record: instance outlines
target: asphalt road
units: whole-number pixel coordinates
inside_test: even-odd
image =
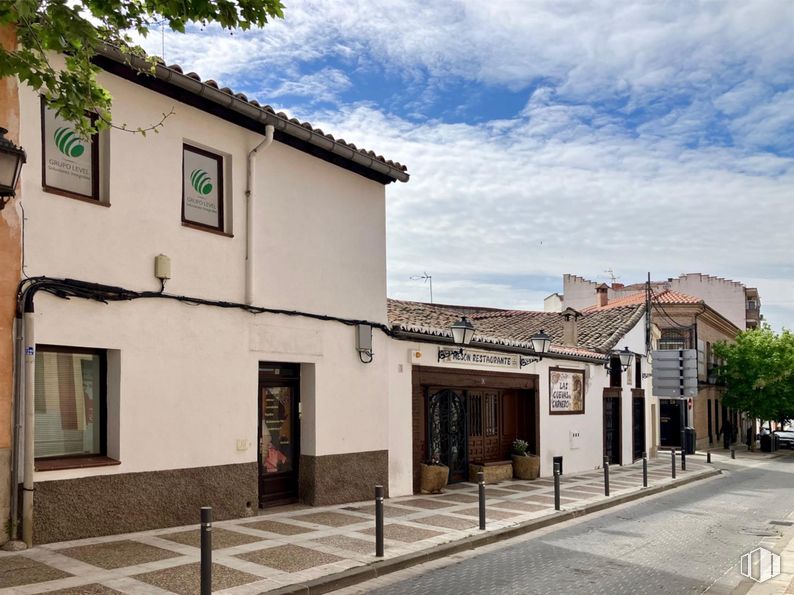
[[[775,529],[769,520],[786,519],[794,510],[794,455],[762,462],[719,462],[725,473],[718,478],[704,481],[614,509],[598,516],[571,522],[538,534],[526,536],[464,556],[457,562],[420,567],[360,585],[346,592],[389,594],[499,594],[510,593],[555,594],[563,593],[654,594],[702,593],[737,565],[740,556],[759,544],[763,533]]]

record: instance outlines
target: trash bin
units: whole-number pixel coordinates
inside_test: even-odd
[[[696,433],[694,427],[685,427],[685,445],[686,454],[695,454],[696,446]]]
[[[762,452],[772,452],[773,444],[773,440],[771,435],[766,434],[762,434],[760,438],[760,447]]]
[[[780,439],[779,435],[775,434],[772,434],[772,451],[774,452],[780,449]]]

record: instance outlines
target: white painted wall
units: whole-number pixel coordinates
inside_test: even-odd
[[[603,365],[599,365],[545,357],[541,362],[531,364],[519,370],[509,370],[539,377],[541,475],[551,476],[554,456],[564,456],[564,474],[600,469],[603,459],[603,389],[609,385],[609,377]],[[422,352],[428,366],[435,366],[438,344],[396,340],[390,340],[389,378],[390,400],[389,406],[390,494],[394,496],[412,493],[412,392],[410,351],[414,350]],[[585,413],[581,415],[549,415],[549,367],[561,367],[585,370],[586,386]],[[623,460],[625,465],[631,462],[632,449],[631,434],[631,388],[638,385],[627,386],[627,374],[624,374],[622,401]],[[617,346],[622,349],[625,345],[634,352],[644,354],[644,321],[640,320],[625,336]],[[650,412],[650,379],[643,382],[646,391],[646,451],[650,448],[652,438]],[[504,368],[484,366],[470,367],[464,364],[444,363],[443,369],[472,369],[505,372]],[[580,448],[571,449],[570,434],[571,430],[580,432]],[[651,371],[647,362],[642,365],[646,373]]]
[[[567,274],[563,274],[563,299],[562,308],[570,307],[580,311],[589,306],[597,304],[596,295],[596,288],[599,284],[575,275]]]
[[[104,72],[98,78],[114,97],[114,121],[143,126],[159,119],[161,112],[175,111],[158,134],[138,135],[110,130],[109,208],[44,192],[41,188],[41,149],[40,104],[37,96],[25,87],[21,91],[21,144],[27,149],[28,163],[22,171],[26,220],[26,272],[83,279],[141,290],[159,288],[152,274],[154,256],[162,252],[172,258],[173,279],[167,284],[170,292],[240,302],[244,301],[245,239],[245,166],[247,153],[264,137]],[[385,186],[275,141],[256,161],[255,265],[256,269],[255,304],[386,322]],[[227,229],[234,237],[225,237],[181,225],[182,142],[190,142],[227,155]]]
[[[119,466],[36,473],[36,481],[256,461],[258,361],[303,362],[302,453],[317,455],[388,449],[387,338],[379,331],[373,331],[375,358],[372,364],[361,363],[355,350],[355,327],[297,317],[251,314],[236,310],[194,306],[162,300],[104,304],[39,295],[36,300],[36,343],[109,349],[109,394],[118,413],[109,419],[109,452],[122,460]],[[166,292],[241,303],[244,299],[245,243],[245,155],[263,137],[104,72],[98,76],[114,97],[114,119],[137,128],[158,121],[161,113],[175,109],[159,133],[143,137],[115,130],[109,132],[108,208],[42,191],[40,99],[26,88],[21,91],[21,144],[27,149],[28,163],[23,170],[26,274],[72,278],[142,290],[160,289],[153,275],[153,257],[161,252],[172,258],[172,274]],[[255,305],[386,322],[385,186],[276,142],[256,159]],[[226,212],[229,237],[184,227],[181,222],[182,143],[186,141],[226,154]],[[237,439],[249,441],[247,450],[237,451]]]
[[[746,328],[746,301],[744,285],[738,282],[699,273],[690,273],[669,280],[671,290],[701,298],[713,309],[729,320],[740,329]]]
[[[41,481],[106,474],[197,467],[256,461],[258,372],[259,361],[302,362],[317,372],[313,390],[310,374],[304,374],[301,449],[303,454],[319,455],[388,449],[386,362],[386,338],[378,330],[374,334],[375,362],[365,365],[360,362],[354,348],[354,328],[335,323],[272,315],[253,315],[239,311],[189,306],[171,301],[153,300],[105,304],[74,300],[66,301],[40,293],[36,300],[36,331],[38,343],[118,350],[120,362],[109,361],[109,394],[118,393],[117,433],[109,428],[109,444],[117,444],[118,466],[36,473],[36,481]],[[263,350],[250,342],[254,327],[256,332],[277,335],[288,333],[301,338],[280,348]],[[251,444],[247,450],[237,451],[237,439],[245,439]]]

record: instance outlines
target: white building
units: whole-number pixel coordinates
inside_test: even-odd
[[[114,97],[114,120],[134,126],[150,123],[173,110],[159,133],[144,137],[114,129],[84,143],[27,88],[19,88],[20,143],[28,152],[20,186],[24,215],[24,284],[19,311],[25,310],[27,377],[19,366],[14,416],[33,438],[34,456],[25,448],[24,431],[15,433],[14,476],[34,482],[32,512],[25,498],[12,502],[13,518],[32,516],[33,537],[39,543],[197,522],[199,506],[212,505],[217,519],[251,515],[261,506],[298,500],[315,505],[370,498],[373,484],[389,482],[388,340],[386,336],[385,184],[409,180],[405,167],[331,136],[176,67],[157,66],[156,77],[140,76],[110,49],[100,59],[100,81]],[[370,324],[374,359],[357,349],[358,322]],[[24,418],[25,386],[31,387],[32,423]]]
[[[655,439],[646,429],[654,427],[655,408],[645,396],[649,381],[642,377],[647,371],[644,304],[581,315],[571,309],[561,313],[516,311],[389,300],[389,318],[396,339],[391,344],[389,425],[390,487],[393,493],[409,493],[418,490],[420,465],[436,455],[451,468],[451,481],[468,479],[470,463],[497,463],[509,458],[511,444],[516,437],[529,442],[531,452],[540,456],[541,475],[552,475],[554,457],[562,457],[564,474],[600,468],[606,456],[611,464],[629,464],[648,452]],[[450,326],[465,316],[476,328],[473,342],[460,353],[452,353]],[[551,350],[538,362],[529,340],[542,329],[552,338]],[[636,355],[630,366],[623,371],[614,352],[627,348]]]

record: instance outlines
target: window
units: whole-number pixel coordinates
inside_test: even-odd
[[[687,330],[669,329],[662,329],[661,333],[661,337],[659,341],[659,350],[680,350],[689,348],[689,333]]]
[[[47,192],[100,203],[100,164],[99,135],[95,134],[88,140],[80,138],[75,131],[73,124],[58,116],[56,112],[46,107],[42,97],[41,103],[42,123],[42,185]],[[96,119],[96,115],[91,115],[92,120]]]
[[[35,455],[36,459],[47,458],[106,455],[106,353],[102,350],[45,346],[38,346],[35,360]]]
[[[223,232],[224,228],[224,196],[223,173],[223,156],[184,143],[183,148],[183,180],[182,203],[182,222],[192,226]]]

